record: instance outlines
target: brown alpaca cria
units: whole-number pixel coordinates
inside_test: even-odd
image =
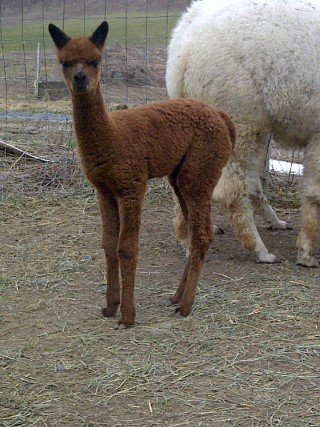
[[[120,303],[121,317],[118,324],[127,327],[135,323],[134,287],[138,253],[138,243],[141,219],[141,207],[148,179],[167,176],[179,201],[190,231],[191,240],[190,253],[177,291],[170,299],[171,304],[180,304],[176,311],[186,317],[191,310],[203,261],[212,239],[211,210],[211,195],[234,146],[235,132],[233,123],[227,115],[212,108],[200,101],[179,99],[150,104],[123,111],[107,113],[103,99],[100,84],[100,65],[108,29],[108,22],[103,22],[89,38],[71,38],[54,25],[49,24],[49,31],[58,50],[58,59],[62,66],[64,77],[72,98],[73,118],[82,169],[95,188],[101,213],[103,228],[102,246],[105,252],[107,267],[107,304],[102,313],[107,317],[115,316]]]

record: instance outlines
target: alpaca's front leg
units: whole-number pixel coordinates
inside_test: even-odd
[[[170,297],[166,304],[167,306],[179,304],[183,296],[188,278],[189,271],[190,267],[190,255],[188,255],[188,259],[184,269],[183,274],[178,287],[174,295]]]
[[[107,268],[107,290],[106,294],[107,300],[107,306],[101,311],[105,317],[113,317],[117,312],[118,307],[120,303],[120,292],[119,269],[119,263],[117,251],[119,236],[120,223],[117,203],[113,195],[104,190],[105,191],[97,191],[97,198],[100,210],[103,228],[102,247],[104,248]]]
[[[144,194],[144,190],[143,193],[120,199],[119,203],[120,225],[120,233],[118,249],[118,254],[120,265],[122,279],[121,302],[120,310],[121,312],[121,317],[118,324],[127,327],[133,325],[135,322],[135,314],[134,293],[135,279],[138,256],[139,236],[141,220],[141,211],[142,199]]]

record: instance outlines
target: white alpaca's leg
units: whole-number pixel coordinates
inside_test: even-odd
[[[277,215],[273,209],[268,203],[267,198],[264,193],[262,187],[259,177],[259,173],[260,172],[256,171],[253,176],[248,177],[246,181],[247,181],[248,195],[250,199],[254,213],[262,217],[266,222],[270,223],[271,228],[284,230],[287,229],[292,229],[292,227],[285,221],[278,219]]]
[[[298,251],[297,256],[297,263],[303,265],[307,267],[319,267],[319,263],[314,255],[315,249],[318,239],[319,229],[320,207],[319,202],[313,203],[312,198],[304,197],[302,201],[303,203],[301,211],[302,217],[302,227],[297,240],[297,247]]]
[[[246,182],[248,195],[251,201],[254,214],[257,214],[270,224],[272,229],[293,229],[286,221],[280,220],[274,210],[268,202],[263,190],[260,177],[262,173],[266,168],[266,162],[268,158],[268,140],[263,141],[264,135],[260,141],[256,140],[257,149],[254,155],[254,160],[246,171]]]
[[[282,220],[279,219],[276,214],[272,207],[271,207],[266,200],[261,209],[260,209],[256,212],[261,215],[266,221],[270,223],[271,227],[271,228],[276,229],[283,230],[288,229],[292,229],[292,228],[286,221]]]
[[[272,263],[276,261],[276,256],[268,251],[259,234],[254,219],[254,211],[257,207],[252,201],[264,200],[266,204],[266,198],[263,193],[259,176],[263,170],[266,157],[266,147],[263,136],[267,133],[262,131],[257,131],[253,125],[237,123],[237,137],[235,149],[228,164],[224,169],[218,184],[213,193],[213,198],[220,202],[235,231],[237,237],[243,247],[256,254],[259,262]]]
[[[319,267],[319,261],[314,257],[315,250],[318,240],[320,228],[320,164],[319,160],[320,156],[320,152],[319,139],[310,143],[305,154],[304,163],[304,175],[301,188],[302,192],[301,202],[302,204],[301,212],[302,226],[297,241],[297,263],[309,267]]]
[[[234,162],[230,162],[225,168],[217,186],[214,191],[213,196],[214,200],[219,201],[223,208],[233,227],[239,241],[244,248],[256,254],[259,262],[272,263],[276,261],[276,256],[268,251],[259,234],[254,219],[252,206],[249,199],[246,187],[246,177],[239,163]]]

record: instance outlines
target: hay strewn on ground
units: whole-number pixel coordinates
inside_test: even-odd
[[[320,426],[320,362],[319,323],[320,307],[319,271],[300,268],[294,265],[294,242],[297,232],[297,219],[295,211],[290,211],[294,231],[276,232],[261,230],[268,245],[287,260],[272,266],[255,264],[253,258],[240,248],[225,220],[217,212],[216,219],[227,233],[216,238],[212,251],[205,265],[192,315],[185,319],[176,319],[164,303],[177,285],[185,259],[173,236],[171,195],[158,184],[150,188],[145,203],[136,296],[138,319],[136,327],[123,331],[113,330],[115,320],[105,320],[100,315],[100,308],[104,303],[104,262],[100,245],[100,220],[93,195],[88,191],[80,196],[64,195],[51,190],[45,194],[8,197],[1,203],[2,242],[1,249],[1,334],[0,418],[2,426],[171,426],[233,426],[237,427],[260,426]]]

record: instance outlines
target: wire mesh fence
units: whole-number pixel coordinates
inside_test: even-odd
[[[102,75],[103,92],[109,110],[123,108],[166,98],[165,77],[166,49],[171,31],[181,13],[190,4],[189,0],[21,0],[0,0],[0,162],[1,166],[0,187],[2,195],[10,191],[25,192],[35,192],[54,187],[65,190],[70,187],[86,185],[78,169],[72,123],[69,96],[56,61],[55,50],[47,29],[51,21],[72,36],[90,35],[102,20],[108,20],[110,27]],[[37,156],[38,160],[25,156],[25,152]]]
[[[102,74],[102,86],[108,110],[125,108],[166,98],[165,71],[167,46],[171,32],[182,12],[190,4],[190,0],[0,0],[0,188],[0,194],[38,192],[53,188],[65,191],[87,188],[86,182],[79,170],[72,127],[71,108],[70,100],[55,57],[55,50],[47,29],[51,21],[72,36],[81,35],[90,35],[102,20],[108,20],[110,27]],[[279,188],[286,193],[294,191],[300,175],[292,166],[295,162],[301,162],[303,154],[299,152],[285,152],[277,150],[272,143],[271,157],[288,162],[289,166],[284,163],[272,163],[268,178],[269,186]],[[39,158],[26,157],[26,152]]]

